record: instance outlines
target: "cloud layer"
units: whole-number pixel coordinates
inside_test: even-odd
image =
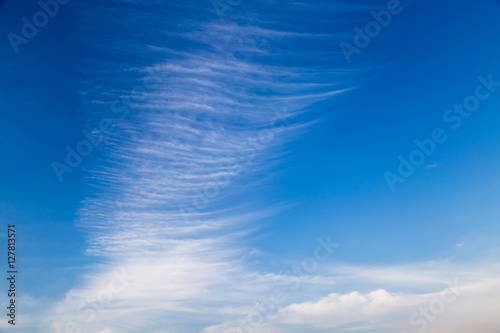
[[[262,254],[251,245],[250,236],[270,217],[289,203],[269,204],[257,209],[249,202],[235,199],[248,189],[263,186],[272,167],[285,161],[288,152],[286,144],[313,128],[317,118],[311,111],[314,103],[331,100],[355,86],[352,76],[359,70],[335,67],[337,58],[343,62],[341,53],[333,49],[344,36],[334,31],[347,21],[346,12],[360,10],[340,2],[327,4],[291,3],[285,12],[278,10],[282,3],[260,3],[260,15],[252,10],[254,3],[234,9],[232,19],[221,21],[204,3],[119,1],[73,4],[80,15],[78,23],[82,29],[74,38],[88,46],[90,55],[81,63],[81,113],[91,129],[103,119],[111,119],[115,128],[114,133],[106,135],[87,168],[88,194],[79,209],[77,226],[86,234],[88,241],[86,253],[100,260],[65,297],[38,318],[48,333],[72,331],[114,333],[139,331],[156,332],[238,332],[248,315],[255,312],[255,302],[269,297],[277,288],[288,291],[297,277],[280,275],[253,267],[251,261]],[[407,316],[438,296],[444,290],[440,280],[443,276],[455,277],[461,269],[424,270],[420,267],[370,268],[359,266],[325,266],[303,279],[300,291],[291,290],[285,299],[266,313],[252,332],[366,331],[397,332],[408,327]],[[447,326],[446,316],[428,332],[441,333],[467,327],[470,308],[465,301],[449,307],[465,321]],[[485,290],[498,290],[498,280],[484,281],[485,274],[466,285],[471,294],[489,304],[494,301]],[[485,308],[483,333],[497,325]],[[413,284],[424,286],[427,290],[411,291]]]

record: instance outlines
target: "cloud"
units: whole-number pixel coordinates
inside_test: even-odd
[[[378,318],[386,313],[406,306],[418,304],[417,300],[410,300],[410,297],[402,295],[393,294],[381,289],[365,294],[357,292],[352,292],[348,294],[341,294],[333,293],[316,302],[307,302],[299,304],[293,304],[284,308],[279,311],[278,320],[287,324],[306,325],[310,325],[317,329],[323,329],[339,327],[349,323],[355,323],[361,320],[366,321],[374,318]]]
[[[261,321],[256,320],[242,326],[242,321],[223,324],[206,328],[202,333],[220,332],[224,333],[241,332],[347,332],[357,331],[368,332],[393,332],[466,333],[480,328],[482,332],[492,333],[497,331],[500,324],[500,319],[496,316],[494,304],[500,295],[500,279],[486,279],[480,282],[463,285],[452,285],[439,291],[431,293],[395,293],[380,289],[366,293],[354,291],[346,294],[332,293],[318,300],[291,304],[280,309],[277,313]]]
[[[256,295],[266,295],[277,283],[274,275],[251,267],[250,261],[262,254],[251,246],[249,238],[261,225],[261,221],[274,215],[289,203],[270,204],[260,209],[251,208],[252,202],[233,203],[236,193],[263,185],[267,178],[251,179],[239,188],[239,181],[248,175],[262,174],[283,161],[287,151],[285,145],[312,128],[317,120],[309,113],[312,105],[343,93],[353,86],[334,79],[341,76],[338,72],[310,65],[321,57],[327,61],[331,55],[315,53],[310,57],[302,51],[301,60],[293,65],[287,63],[288,56],[298,49],[295,43],[305,39],[325,41],[338,37],[324,32],[298,32],[271,23],[248,25],[207,20],[201,15],[195,25],[189,16],[199,12],[198,4],[161,4],[180,14],[167,19],[156,12],[159,6],[130,2],[117,9],[111,0],[92,5],[74,4],[81,15],[81,42],[98,55],[83,62],[82,81],[81,105],[91,129],[104,118],[112,119],[116,127],[113,133],[107,135],[85,172],[89,186],[88,194],[79,207],[77,225],[87,236],[86,253],[99,259],[82,281],[68,292],[65,299],[52,306],[44,322],[48,331],[63,332],[67,327],[96,332],[113,329],[113,333],[135,330],[160,331],[165,327],[175,332],[190,332],[209,323],[223,322],[248,311]],[[285,41],[279,53],[268,47]],[[116,280],[116,274],[127,277],[124,284]],[[265,58],[250,58],[251,53]]]
[[[78,209],[78,226],[87,236],[86,254],[95,256],[98,263],[58,303],[48,308],[43,320],[46,332],[63,332],[68,329],[105,333],[140,332],[236,332],[240,320],[253,311],[256,300],[265,299],[277,288],[287,291],[287,297],[254,332],[288,332],[302,326],[320,330],[350,325],[346,330],[361,330],[383,324],[404,321],[408,310],[435,296],[442,275],[455,276],[453,270],[424,269],[415,266],[401,267],[326,266],[303,280],[301,292],[290,291],[291,276],[282,277],[249,264],[262,253],[254,250],[249,237],[267,220],[290,203],[268,204],[259,209],[252,208],[252,202],[234,200],[239,193],[262,185],[267,180],[247,177],[244,186],[238,182],[247,175],[267,174],[272,166],[283,162],[287,153],[286,144],[313,128],[317,120],[310,112],[315,103],[337,97],[352,87],[352,80],[343,76],[357,70],[336,70],[329,66],[336,51],[325,51],[324,45],[337,45],[339,35],[329,34],[331,17],[322,12],[328,8],[297,3],[289,5],[281,26],[265,14],[250,25],[235,21],[227,23],[206,19],[199,5],[182,2],[143,3],[131,1],[118,6],[112,1],[103,1],[98,4],[75,4],[83,15],[81,41],[98,55],[85,63],[93,65],[83,80],[93,89],[82,89],[81,103],[90,128],[104,118],[117,119],[115,132],[108,135],[86,170],[88,193]],[[294,31],[296,15],[303,21],[306,13],[318,21],[317,31]],[[408,292],[417,283],[432,291]],[[153,82],[139,91],[132,89],[138,82]],[[162,16],[163,5],[179,15]],[[310,50],[304,52],[304,41],[311,41]]]

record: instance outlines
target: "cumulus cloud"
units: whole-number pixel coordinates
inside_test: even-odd
[[[477,283],[465,284],[453,283],[448,287],[436,292],[426,293],[389,292],[381,289],[366,293],[361,293],[356,291],[344,294],[332,293],[315,301],[291,304],[279,309],[277,313],[259,321],[248,322],[240,321],[209,327],[202,333],[221,332],[225,333],[240,332],[350,332],[354,331],[367,332],[412,332],[447,333],[456,332],[463,333],[480,330],[482,332],[497,332],[500,323],[500,319],[496,316],[495,303],[500,295],[500,279],[486,279]]]

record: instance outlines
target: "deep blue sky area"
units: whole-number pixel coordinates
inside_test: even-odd
[[[82,301],[124,266],[146,281],[115,298],[116,302],[87,324],[91,332],[116,333],[138,329],[151,332],[224,332],[259,298],[276,285],[268,274],[276,274],[313,253],[318,237],[330,237],[341,246],[330,260],[335,266],[388,267],[438,261],[459,262],[465,267],[498,255],[500,176],[500,1],[489,0],[481,2],[412,0],[349,62],[343,57],[340,42],[354,43],[355,29],[373,20],[370,10],[385,10],[388,1],[318,1],[288,4],[272,1],[243,1],[219,18],[211,2],[72,1],[59,7],[59,12],[15,53],[7,35],[11,32],[21,34],[22,17],[30,17],[41,9],[35,1],[0,1],[0,246],[5,246],[7,224],[17,224],[21,295],[34,304],[44,303],[62,318],[26,323],[26,332],[64,332],[57,322],[73,316],[64,312]],[[225,173],[224,164],[247,154],[247,146],[235,144],[253,137],[278,107],[297,113],[286,130],[265,149],[209,201],[209,205],[182,222],[176,214],[213,176]],[[119,119],[110,102],[126,98],[135,113],[117,122],[117,130],[60,182],[53,169],[53,161],[65,163],[66,147],[76,147],[84,138],[81,130],[94,128],[104,118]],[[344,332],[341,326],[311,322],[295,312],[303,302],[315,302],[332,292],[328,283],[314,288],[313,282],[281,305],[282,313],[292,313],[297,322],[273,318],[267,332],[291,331]],[[434,129],[441,128],[447,137],[405,181],[390,188],[385,173],[398,175],[399,155],[407,159],[417,147],[414,141],[429,139]],[[461,104],[489,77],[499,85],[456,130],[443,117],[455,103]],[[151,313],[133,324],[105,315],[115,307],[132,311],[150,297]],[[143,99],[134,99],[134,89],[152,67],[161,75],[153,89],[145,89]],[[360,332],[377,332],[376,320],[369,317]],[[166,316],[168,331],[159,330],[155,315]],[[230,299],[223,301],[210,293],[227,288]],[[333,270],[324,269],[317,281],[327,280]],[[41,318],[44,309],[31,310],[33,318]],[[166,284],[153,290],[155,276]],[[285,308],[294,301],[298,307]],[[189,317],[198,316],[192,325]]]
[[[2,155],[1,171],[2,175],[0,198],[3,207],[0,212],[2,222],[16,224],[19,231],[19,261],[23,268],[23,285],[25,293],[37,297],[63,297],[66,288],[70,287],[81,265],[89,261],[83,254],[84,240],[81,234],[76,231],[73,223],[78,203],[82,196],[81,174],[75,173],[63,183],[58,182],[51,167],[52,160],[64,159],[64,145],[74,145],[79,139],[79,129],[84,128],[84,122],[78,111],[74,68],[78,51],[69,43],[71,14],[59,15],[49,21],[28,44],[19,46],[19,53],[15,54],[5,34],[11,31],[19,32],[22,24],[20,18],[36,12],[39,8],[36,2],[21,2],[5,1],[0,10],[3,37],[0,46],[2,56],[1,73],[1,120],[0,124]]]
[[[497,2],[489,2],[482,7],[476,4],[444,2],[439,4],[422,1],[404,10],[373,44],[364,49],[365,54],[381,47],[386,54],[378,62],[384,66],[371,70],[368,81],[359,82],[362,86],[330,104],[326,122],[317,127],[297,144],[289,171],[276,185],[283,188],[280,199],[289,198],[299,201],[295,211],[280,217],[278,225],[283,241],[270,241],[272,250],[281,248],[292,256],[309,251],[310,243],[297,243],[288,241],[300,236],[313,241],[317,233],[332,233],[346,248],[343,260],[386,263],[393,261],[430,259],[438,253],[444,256],[460,237],[483,223],[489,232],[496,230],[497,209],[493,208],[498,194],[498,158],[494,152],[498,150],[498,112],[500,97],[494,94],[455,132],[443,120],[443,113],[455,103],[461,103],[478,86],[478,75],[500,77],[499,48],[493,46],[499,31]],[[404,184],[398,184],[396,193],[391,192],[384,179],[384,171],[396,172],[399,154],[407,157],[415,147],[414,140],[428,138],[435,127],[444,128],[449,137]],[[440,238],[426,237],[430,232],[440,234]],[[485,213],[485,201],[492,205]],[[435,164],[439,166],[429,169],[424,167]]]

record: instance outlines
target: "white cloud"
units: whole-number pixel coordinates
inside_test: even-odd
[[[86,14],[80,22],[88,22],[81,39],[100,52],[112,52],[128,48],[148,59],[147,64],[140,65],[91,59],[82,105],[90,119],[118,118],[126,111],[110,112],[114,102],[129,98],[130,115],[118,123],[116,131],[101,144],[97,166],[87,172],[92,193],[80,204],[78,225],[88,236],[87,253],[102,259],[79,285],[68,291],[66,298],[50,309],[46,322],[51,331],[63,332],[68,324],[96,333],[111,328],[116,333],[143,330],[154,332],[162,328],[185,332],[202,323],[222,322],[248,311],[255,297],[267,294],[277,282],[274,275],[250,269],[249,260],[261,254],[248,243],[248,236],[260,226],[259,221],[274,215],[282,206],[269,206],[260,210],[248,209],[246,203],[226,205],[240,189],[233,186],[244,174],[261,172],[281,161],[286,151],[281,147],[312,127],[314,121],[298,120],[312,104],[344,92],[347,87],[331,80],[338,74],[320,69],[281,65],[284,54],[270,54],[259,43],[267,39],[266,46],[275,39],[311,38],[334,39],[332,35],[301,34],[297,32],[208,21],[186,29],[183,21],[174,30],[167,19],[150,33],[165,35],[165,39],[155,45],[145,44],[134,35],[122,36],[119,29],[102,29],[108,32],[97,42],[86,31],[97,29],[95,25],[96,6],[77,5]],[[115,14],[97,22],[107,27],[133,26],[145,20],[149,9],[137,13],[135,6],[131,16],[118,18],[116,13],[125,13],[129,8],[125,5],[115,12],[111,3],[101,2],[99,11]],[[126,88],[131,77],[147,77],[154,71],[154,89],[147,89],[137,98],[136,92]],[[102,301],[114,286],[114,272],[125,272],[128,284],[118,292],[111,292],[110,301]],[[176,51],[167,43],[179,41],[198,45],[195,51]],[[251,50],[269,58],[265,61],[238,57],[239,52]],[[261,185],[266,180],[245,183],[245,189]],[[271,132],[273,125],[282,126]]]
[[[291,277],[276,279],[276,274],[250,268],[249,259],[261,254],[248,243],[248,236],[261,225],[257,222],[270,216],[282,207],[271,206],[261,210],[249,209],[243,204],[224,205],[241,189],[232,187],[243,174],[267,170],[274,163],[279,163],[286,152],[283,145],[311,128],[315,122],[299,120],[313,103],[345,92],[346,86],[338,84],[339,72],[322,68],[279,65],[288,57],[286,48],[274,53],[261,46],[285,39],[311,37],[310,33],[298,34],[289,29],[275,29],[214,23],[192,25],[187,31],[175,33],[169,20],[165,20],[166,26],[155,27],[155,31],[173,43],[180,38],[199,47],[196,51],[175,51],[167,42],[145,45],[133,33],[130,40],[113,34],[121,29],[107,29],[101,47],[111,53],[131,47],[144,58],[151,57],[148,65],[95,61],[89,86],[97,87],[82,94],[83,106],[91,118],[117,118],[109,110],[114,100],[133,96],[134,92],[123,87],[129,75],[145,76],[148,70],[157,71],[157,86],[143,94],[144,100],[132,99],[128,105],[135,112],[118,124],[118,128],[102,146],[96,167],[87,172],[92,192],[81,204],[79,225],[88,235],[88,253],[103,260],[55,306],[48,308],[44,321],[47,332],[64,332],[66,327],[78,327],[90,332],[117,333],[136,331],[159,332],[193,332],[202,327],[204,333],[236,332],[239,321],[252,311],[256,300],[267,297],[276,287],[288,292]],[[289,332],[291,324],[316,329],[329,329],[351,324],[350,331],[383,324],[383,319],[404,320],[405,310],[422,303],[434,294],[406,292],[414,284],[424,284],[428,289],[439,284],[437,277],[442,275],[455,276],[451,270],[429,272],[413,267],[343,267],[321,270],[303,281],[304,293],[287,292],[287,298],[254,333]],[[143,22],[146,11],[137,16],[121,18],[116,14],[127,10],[126,5],[118,11],[103,0],[108,17],[100,21],[94,17],[99,9],[95,3],[88,7],[88,29],[95,29],[98,22],[114,28]],[[352,280],[366,287],[366,279],[375,284],[395,283],[397,291],[376,288],[368,292],[349,286],[354,292],[323,292],[332,289],[332,278],[345,288]],[[287,125],[267,141],[258,136],[277,115]],[[267,57],[266,62],[240,57],[240,52]],[[314,60],[328,61],[333,53],[312,53]],[[334,42],[335,36],[314,33],[315,40]],[[125,284],[115,275],[125,273]],[[295,4],[301,8],[312,10],[307,4]],[[247,183],[245,189],[257,185],[257,181]]]
[[[228,323],[207,328],[202,333],[220,332],[224,333],[241,332],[350,332],[354,331],[373,332],[394,332],[465,333],[478,330],[489,333],[497,332],[500,322],[495,305],[500,294],[500,279],[486,279],[481,282],[455,286],[431,293],[392,293],[385,290],[376,290],[368,293],[352,292],[344,294],[332,293],[316,301],[291,304],[282,308],[275,314],[263,320],[255,320],[245,326],[244,321]]]

